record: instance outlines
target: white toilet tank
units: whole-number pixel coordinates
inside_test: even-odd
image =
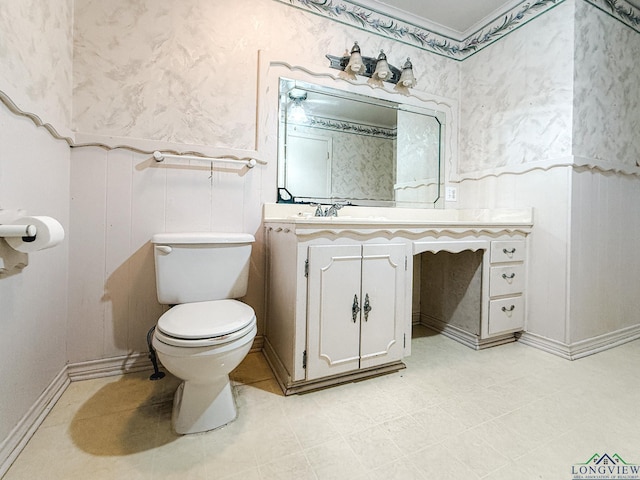
[[[251,250],[255,238],[251,234],[237,233],[222,233],[199,232],[195,233],[163,233],[154,235],[151,241],[154,246],[154,253],[158,301],[170,305],[241,297],[246,294]]]

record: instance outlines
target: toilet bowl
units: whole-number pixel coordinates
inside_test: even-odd
[[[256,240],[252,235],[243,233],[196,232],[192,233],[161,233],[153,236],[157,294],[159,303],[174,306],[161,316],[154,331],[152,344],[160,361],[167,370],[183,381],[175,393],[172,417],[173,429],[180,434],[200,433],[223,426],[236,418],[237,411],[228,374],[240,364],[251,348],[257,330],[254,310],[237,299],[246,295],[252,243]]]
[[[175,393],[172,417],[172,426],[177,433],[185,434],[202,432],[218,428],[234,420],[238,416],[228,374],[239,365],[249,351],[257,331],[255,314],[252,308],[236,300],[217,300],[176,305],[164,314],[159,320],[154,333],[153,344],[160,361],[168,371],[183,381]]]

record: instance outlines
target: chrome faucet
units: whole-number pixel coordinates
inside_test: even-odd
[[[338,216],[338,210],[340,210],[344,205],[340,203],[334,203],[334,204],[329,207],[329,208],[325,210],[325,216],[329,216],[336,217]]]
[[[315,206],[316,208],[314,215],[316,217],[322,217],[326,215],[322,209],[322,205],[320,204],[311,203],[311,206]]]
[[[338,217],[338,210],[342,208],[345,205],[337,202],[332,205],[328,207],[323,210],[322,205],[313,203],[311,205],[316,207],[315,211],[314,216],[319,217]]]

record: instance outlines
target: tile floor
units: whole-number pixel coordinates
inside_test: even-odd
[[[425,329],[418,329],[412,341],[413,355],[406,359],[407,369],[394,374],[303,395],[283,397],[261,353],[250,354],[233,375],[240,417],[225,428],[199,435],[177,437],[170,429],[171,397],[177,383],[174,377],[151,383],[146,372],[72,383],[5,476],[5,480],[30,479],[236,479],[249,480],[288,479],[339,480],[486,479],[491,480],[572,479],[572,465],[586,462],[595,453],[619,454],[627,463],[640,464],[640,340],[573,362],[516,343],[477,352]]]

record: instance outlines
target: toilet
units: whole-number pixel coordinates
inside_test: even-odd
[[[172,415],[173,429],[180,434],[191,434],[215,429],[235,420],[237,412],[228,374],[241,363],[249,351],[257,331],[255,312],[251,307],[235,299],[246,295],[251,248],[255,238],[251,234],[207,233],[161,233],[153,236],[158,302],[173,306],[159,318],[153,336],[152,344],[162,365],[182,381],[175,394]]]

